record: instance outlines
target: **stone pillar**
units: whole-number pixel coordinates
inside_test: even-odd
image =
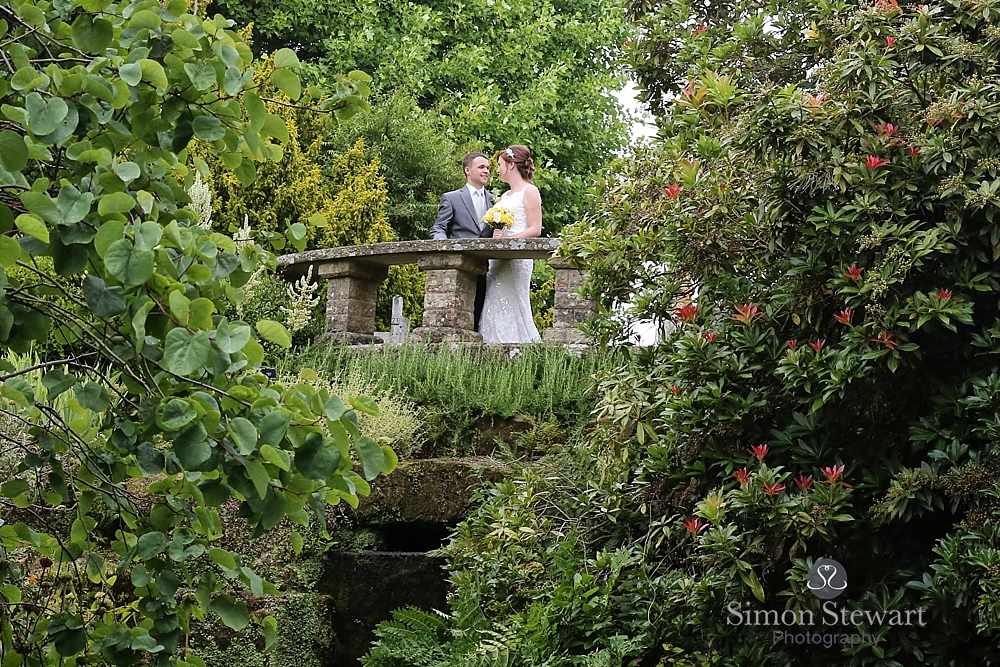
[[[576,294],[577,290],[585,284],[587,276],[586,271],[572,267],[568,259],[558,257],[547,260],[555,270],[555,284],[553,326],[543,332],[543,340],[548,343],[587,343],[586,336],[576,327],[596,312],[595,303]]]
[[[426,273],[423,325],[413,330],[413,338],[434,342],[480,342],[483,336],[474,331],[474,312],[477,276],[487,273],[488,260],[474,258],[458,252],[425,254],[417,259],[418,267]]]
[[[318,276],[328,279],[326,320],[327,330],[326,337],[331,337],[344,342],[365,344],[380,341],[374,336],[375,328],[375,310],[378,285],[388,276],[388,267],[351,259],[344,259],[321,263],[318,268]]]

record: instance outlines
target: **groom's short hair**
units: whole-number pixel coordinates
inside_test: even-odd
[[[466,168],[470,167],[474,160],[480,157],[488,159],[486,155],[480,152],[471,152],[465,156],[462,163],[463,172]]]

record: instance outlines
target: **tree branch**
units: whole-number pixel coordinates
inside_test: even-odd
[[[0,375],[0,382],[37,370],[44,368],[67,364],[71,364],[80,359],[92,356],[96,356],[97,352],[93,352],[57,360],[40,363],[6,375]]]

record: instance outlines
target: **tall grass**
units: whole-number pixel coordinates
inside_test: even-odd
[[[0,396],[0,484],[17,476],[17,469],[28,450],[28,444],[32,440],[27,431],[32,425],[45,423],[36,410],[31,410],[22,407],[4,396]],[[33,352],[19,354],[8,350],[2,359],[8,364],[9,372],[16,373],[39,364],[40,360],[39,356]],[[48,390],[41,380],[45,370],[39,368],[17,376],[27,382],[32,387],[35,403],[40,404],[48,404]],[[72,420],[74,415],[68,406],[72,392],[63,392],[50,404],[67,424]],[[32,477],[35,473],[29,472],[21,475],[26,478]]]
[[[524,346],[516,353],[486,348],[472,350],[462,347],[453,350],[443,345],[436,351],[423,346],[410,346],[362,351],[332,344],[312,348],[300,356],[285,358],[286,372],[309,366],[332,381],[358,374],[382,389],[394,389],[421,406],[435,406],[445,413],[463,413],[509,417],[519,414],[532,416],[539,419],[586,420],[594,401],[588,391],[591,375],[616,365],[614,355],[590,350],[586,355],[576,356],[561,348],[545,346]]]

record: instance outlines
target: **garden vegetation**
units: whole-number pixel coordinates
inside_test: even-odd
[[[365,665],[985,665],[1000,661],[1000,584],[998,452],[998,247],[1000,16],[992,3],[951,0],[925,4],[880,0],[874,2],[732,3],[643,2],[632,5],[635,32],[627,45],[647,97],[658,112],[659,138],[624,157],[600,185],[593,214],[564,230],[562,252],[592,269],[587,291],[605,307],[590,329],[599,341],[625,338],[619,307],[670,325],[661,345],[632,351],[621,372],[601,377],[593,434],[553,462],[496,487],[448,546],[454,592],[447,614],[405,610],[379,628],[381,639]],[[827,648],[775,640],[771,629],[729,623],[728,604],[756,610],[823,612],[805,582],[812,563],[831,556],[846,566],[850,585],[836,603],[864,621],[846,630],[878,639]],[[892,627],[869,619],[915,617],[919,608],[926,624]]]

